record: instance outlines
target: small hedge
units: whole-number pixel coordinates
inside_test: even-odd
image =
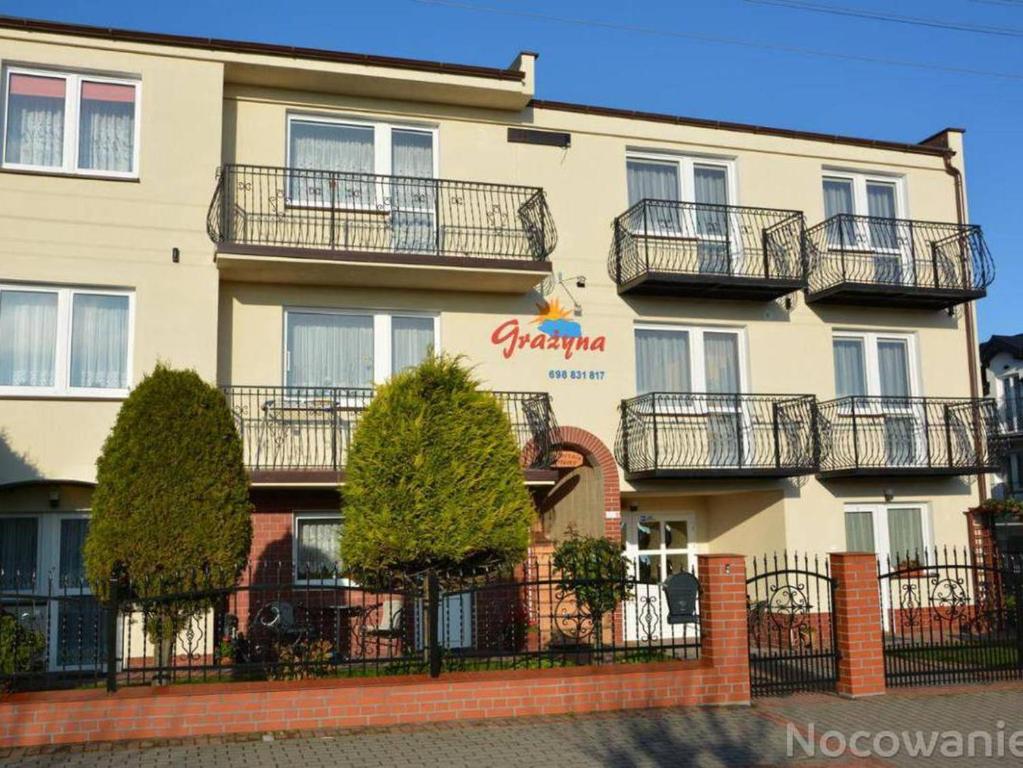
[[[346,570],[365,583],[431,571],[449,574],[519,562],[526,554],[534,509],[523,479],[518,450],[505,411],[492,395],[480,390],[470,372],[456,358],[431,356],[417,367],[398,374],[377,390],[353,437],[343,492],[341,555]]]
[[[101,600],[109,596],[111,575],[124,575],[138,598],[197,588],[232,586],[246,562],[252,540],[251,511],[241,443],[229,407],[221,392],[201,379],[195,371],[173,370],[160,365],[129,394],[97,461],[97,485],[92,498],[92,517],[84,549],[85,571],[94,592]],[[183,615],[201,606],[191,606],[179,611],[171,627],[177,629]]]

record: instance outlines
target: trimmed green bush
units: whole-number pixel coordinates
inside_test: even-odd
[[[252,539],[251,510],[241,444],[229,407],[222,393],[191,370],[173,370],[159,365],[126,398],[97,463],[97,485],[92,498],[92,516],[84,548],[85,571],[94,593],[102,600],[109,596],[111,575],[122,576],[138,599],[203,587],[228,587],[235,583],[247,559]],[[166,610],[162,619],[175,631],[200,605],[180,605]]]
[[[526,552],[535,511],[523,480],[518,451],[505,410],[492,395],[479,389],[476,380],[457,358],[431,356],[417,367],[402,372],[380,387],[363,415],[353,437],[343,491],[341,553],[345,569],[358,580],[368,582],[413,576],[430,571],[449,575],[520,562]]]

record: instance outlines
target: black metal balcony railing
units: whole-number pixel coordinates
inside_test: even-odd
[[[1000,430],[994,400],[978,398],[845,397],[819,404],[818,420],[822,475],[951,475],[974,474],[993,470],[998,464]]]
[[[983,296],[994,277],[994,264],[979,226],[840,214],[808,229],[806,233],[809,267],[808,301],[825,299],[851,285],[858,286],[859,292],[940,294],[946,296],[949,305]]]
[[[219,169],[217,185],[208,211],[207,230],[214,243],[225,245],[324,250],[334,252],[492,259],[513,262],[544,261],[556,246],[557,234],[543,189],[523,186],[308,169],[226,164]]]
[[[228,386],[222,388],[235,418],[242,440],[245,466],[252,471],[277,471],[342,470],[346,464],[352,438],[360,417],[372,398],[373,390],[364,388],[249,386]],[[552,464],[556,426],[548,394],[529,392],[492,392],[507,414],[526,469],[546,468]]]
[[[677,284],[689,282],[704,285],[780,284],[778,289],[785,293],[806,285],[802,241],[804,222],[802,213],[795,211],[662,200],[644,199],[616,218],[609,271],[622,292],[637,289],[652,281]]]
[[[815,398],[808,395],[781,395],[650,393],[622,401],[620,408],[621,417],[616,443],[616,458],[630,477],[767,476],[779,477],[811,474],[817,470],[814,422]]]

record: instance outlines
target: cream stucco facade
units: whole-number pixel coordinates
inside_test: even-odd
[[[944,159],[964,172],[961,132],[945,133],[950,153],[899,145],[579,110],[532,100],[535,56],[522,54],[505,76],[396,62],[341,60],[185,43],[181,40],[115,39],[75,30],[29,30],[0,26],[0,64],[126,75],[141,82],[138,179],[116,180],[0,170],[0,283],[123,288],[134,295],[130,385],[160,361],[191,368],[219,386],[279,386],[284,384],[285,312],[290,308],[413,312],[437,317],[437,347],[467,357],[488,389],[549,392],[559,425],[585,430],[611,449],[619,426],[618,402],[637,394],[635,325],[738,329],[745,392],[836,397],[832,341],[836,330],[895,334],[909,338],[916,396],[970,398],[974,345],[967,328],[973,305],[962,304],[953,311],[809,304],[803,291],[770,301],[620,295],[607,267],[613,220],[629,207],[625,159],[629,153],[724,161],[730,170],[729,204],[803,211],[808,226],[826,219],[821,179],[828,172],[860,172],[898,179],[903,219],[956,222],[956,188]],[[289,114],[418,127],[434,132],[436,177],[543,188],[559,235],[550,277],[525,290],[481,269],[465,279],[437,278],[435,266],[394,277],[385,263],[345,273],[346,266],[278,255],[274,268],[229,264],[206,234],[207,211],[222,163],[285,167]],[[695,551],[754,553],[784,549],[824,553],[847,548],[844,509],[855,504],[921,505],[928,544],[963,544],[968,536],[963,511],[979,499],[977,476],[742,478],[629,480],[618,466],[619,500],[590,511],[612,529],[630,515],[687,515]],[[0,393],[0,513],[87,509],[96,456],[117,412],[120,398],[21,395]],[[493,343],[494,330],[514,319],[521,333],[534,332],[538,302],[554,300],[580,309],[573,317],[590,339],[604,337],[603,349],[577,350],[568,360],[562,350],[519,349],[506,356],[506,343]],[[509,127],[570,133],[570,147],[508,141]]]

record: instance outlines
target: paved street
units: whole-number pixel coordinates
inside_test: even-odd
[[[1023,730],[1023,685],[901,692],[861,701],[848,701],[829,696],[797,696],[758,701],[752,709],[682,709],[422,727],[407,727],[368,731],[277,735],[272,741],[260,736],[237,739],[208,739],[156,744],[104,745],[100,747],[0,752],[0,766],[91,768],[187,766],[191,768],[307,768],[359,766],[430,766],[486,768],[541,766],[572,768],[576,766],[663,766],[828,765],[1019,765],[1023,761],[1009,752],[1009,737],[1014,730]],[[868,731],[861,748],[869,749],[876,732],[885,731],[990,731],[996,750],[999,731],[1004,734],[1005,754],[1001,759],[916,757],[899,754],[886,759],[805,755],[797,742],[795,759],[787,757],[787,724],[794,723],[806,739],[812,722],[818,736],[830,729],[839,729],[847,740],[857,730]],[[890,749],[890,741],[881,741],[881,752]]]

